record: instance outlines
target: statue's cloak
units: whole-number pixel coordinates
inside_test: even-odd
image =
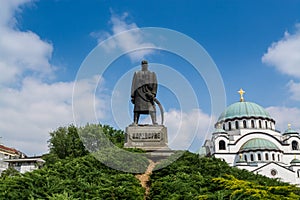
[[[155,111],[155,105],[153,99],[156,95],[157,91],[157,81],[156,74],[153,72],[146,70],[141,70],[143,71],[139,71],[135,72],[132,83],[131,92],[131,96],[133,100],[134,106],[134,112],[137,112],[143,114],[147,114],[151,112]]]

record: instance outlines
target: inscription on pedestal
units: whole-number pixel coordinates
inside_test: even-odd
[[[146,125],[148,126],[128,126],[126,129],[126,141],[124,145],[125,148],[140,148],[146,150],[156,150],[164,148],[168,148],[167,128],[165,126],[161,125],[155,125],[157,126],[150,125]]]

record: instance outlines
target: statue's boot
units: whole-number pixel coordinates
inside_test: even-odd
[[[137,126],[138,124],[139,119],[140,115],[139,113],[134,112],[134,121],[132,125]]]

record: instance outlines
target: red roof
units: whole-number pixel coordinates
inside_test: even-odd
[[[0,150],[3,151],[7,152],[8,153],[19,154],[19,153],[16,149],[7,147],[3,145],[0,145]]]

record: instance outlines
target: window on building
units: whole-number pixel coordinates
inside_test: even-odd
[[[300,175],[300,170],[298,168],[297,172],[297,176],[299,179]]]
[[[262,128],[262,124],[260,119],[259,122],[259,128]]]
[[[268,153],[265,153],[265,160],[269,160]]]
[[[252,153],[250,156],[251,161],[254,161],[254,157]]]
[[[231,130],[231,122],[229,122],[228,125],[228,129]]]
[[[251,120],[251,128],[255,128],[254,120]]]
[[[280,161],[280,155],[278,153],[278,161]]]
[[[223,130],[225,130],[225,124],[223,124]]]
[[[226,150],[225,141],[221,140],[219,142],[219,150]]]
[[[275,161],[275,154],[273,152],[272,156],[272,160]]]
[[[268,128],[268,124],[266,120],[265,122],[265,128],[267,129]]]
[[[247,155],[244,155],[244,158],[247,163]]]
[[[246,120],[243,120],[243,127],[246,128],[247,128]]]
[[[235,125],[236,129],[239,129],[239,122],[237,121],[235,121]]]
[[[292,150],[298,150],[299,149],[298,142],[296,141],[292,141]]]
[[[258,157],[259,162],[261,159],[261,154],[259,152],[257,155]]]

